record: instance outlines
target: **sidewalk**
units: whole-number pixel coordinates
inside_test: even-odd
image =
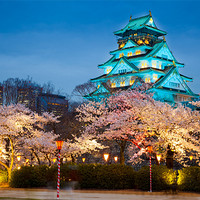
[[[153,192],[151,193],[147,192],[133,191],[129,190],[109,191],[84,190],[61,190],[60,193],[60,199],[73,200],[112,200],[156,200],[154,199],[161,200],[169,200],[173,199],[178,200],[200,200],[200,194],[190,193],[179,193],[174,195],[170,194],[166,194],[163,192]],[[42,200],[49,199],[56,199],[56,190],[48,189],[16,189],[0,188],[0,199],[4,199],[6,200],[6,197],[9,197],[9,200],[13,198],[23,198],[38,199]]]

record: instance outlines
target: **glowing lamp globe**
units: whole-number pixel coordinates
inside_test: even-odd
[[[151,153],[153,150],[152,146],[148,146],[147,148],[149,153]]]
[[[20,161],[21,157],[22,156],[17,156],[17,160]]]
[[[85,158],[82,158],[82,162],[84,163],[85,162]]]
[[[62,149],[63,141],[56,141],[57,149],[60,150]]]
[[[109,154],[104,154],[104,159],[107,163],[109,156]]]
[[[118,161],[118,157],[116,155],[114,158],[115,163],[116,162]]]
[[[189,157],[190,161],[192,161],[193,157],[191,154]]]
[[[159,163],[160,163],[161,158],[161,154],[157,154],[156,156]]]

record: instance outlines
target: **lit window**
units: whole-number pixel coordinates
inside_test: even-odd
[[[148,78],[145,78],[145,83],[150,83],[150,77],[146,77]]]
[[[125,81],[121,81],[123,82],[120,82],[120,86],[125,86]]]
[[[143,42],[140,38],[137,42],[139,45],[142,44],[143,44]]]
[[[145,68],[147,67],[147,63],[145,61],[145,66],[144,64]]]
[[[132,52],[128,52],[127,56],[132,56]]]
[[[145,43],[148,44],[149,44],[149,42],[146,38],[145,40]]]
[[[130,85],[133,85],[135,81],[136,80],[130,80]]]
[[[107,68],[106,72],[108,73],[106,74],[111,73],[109,72],[113,69],[111,68]]]
[[[116,87],[116,83],[111,83],[111,87],[114,88]]]
[[[160,63],[159,65],[159,69],[162,69],[162,65]]]
[[[124,55],[124,53],[120,53],[119,58],[123,57]]]
[[[99,88],[101,86],[99,85],[96,87]]]
[[[125,45],[125,43],[121,43],[123,44],[120,44],[120,48],[123,48]]]
[[[157,80],[158,78],[157,74],[153,74],[153,80]]]
[[[142,51],[138,50],[134,53],[137,55],[141,54],[141,52]]]
[[[135,33],[134,36],[137,36],[137,33]]]
[[[156,65],[156,61],[152,61],[152,67],[155,68],[156,68],[157,64]]]

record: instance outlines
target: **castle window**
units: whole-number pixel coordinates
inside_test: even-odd
[[[142,44],[143,44],[143,42],[140,38],[137,42],[139,45]]]
[[[159,69],[162,69],[162,65],[160,63],[159,65]]]
[[[120,86],[123,86],[121,87],[125,86],[125,81],[121,81],[123,82],[120,82]]]
[[[180,87],[180,83],[170,82],[169,81],[169,86],[179,88]]]
[[[101,86],[99,85],[96,87],[99,88]]]
[[[146,38],[145,40],[145,43],[148,44],[149,44],[149,42]]]
[[[150,77],[146,77],[148,78],[145,78],[145,83],[150,83]]]
[[[122,74],[120,73],[126,73],[126,69],[121,69],[123,70],[118,70],[118,73]]]
[[[137,55],[141,54],[141,52],[142,51],[138,50],[134,53]]]
[[[158,78],[157,74],[153,74],[153,80],[157,80]]]
[[[132,56],[132,52],[128,52],[127,56],[130,57],[128,56]]]
[[[123,48],[125,45],[125,43],[121,43],[123,44],[120,44],[120,48]]]
[[[124,55],[124,53],[120,53],[119,58],[123,57]]]
[[[114,88],[116,87],[116,83],[111,83],[111,87]]]
[[[157,65],[156,61],[152,61],[152,67],[155,68],[157,67]]]
[[[107,68],[106,72],[108,73],[106,74],[111,73],[109,72],[113,69],[111,68]]]
[[[130,85],[133,85],[135,81],[136,80],[130,80]]]

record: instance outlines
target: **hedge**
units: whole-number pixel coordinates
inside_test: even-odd
[[[167,167],[162,165],[158,166],[157,165],[153,165],[152,168],[152,185],[153,191],[157,191],[164,190],[174,189],[174,188],[176,184],[176,172],[167,168]],[[136,174],[136,185],[138,189],[148,191],[150,188],[150,173],[149,166],[144,166],[146,167],[142,167]]]
[[[179,188],[180,190],[187,191],[200,192],[200,167],[195,166],[191,166],[193,167],[184,168],[178,171],[179,175],[178,178],[178,182]]]
[[[131,189],[135,187],[135,175],[136,173],[131,166],[128,166],[116,164],[109,165],[91,164],[84,165],[86,164],[82,165],[79,165],[78,170],[80,178],[79,183],[81,188],[88,189]]]
[[[138,189],[142,190],[149,191],[149,166],[142,167],[138,172],[134,171],[132,167],[124,165],[116,164],[107,165],[95,164],[91,164],[71,165],[65,164],[61,166],[61,188],[68,186],[74,182],[79,183],[79,188],[84,189]],[[184,191],[189,191],[200,192],[200,167],[194,167],[184,168],[178,171],[179,174],[177,178],[176,171],[171,170],[166,167],[161,165],[159,166],[154,165],[152,168],[152,183],[153,191],[168,190],[178,189]],[[54,165],[50,167],[44,165],[40,166],[33,166],[35,167],[27,166],[21,167],[21,169],[13,171],[11,176],[10,185],[11,187],[20,188],[43,187],[52,187],[56,188],[57,178],[57,167],[58,166]],[[1,175],[0,182],[1,183],[5,182],[7,173],[4,171],[0,171]]]

